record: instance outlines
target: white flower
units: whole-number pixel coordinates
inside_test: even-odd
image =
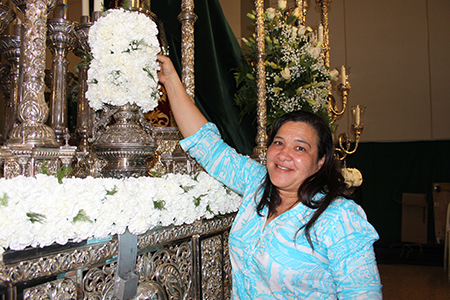
[[[160,96],[158,89],[158,72],[159,65],[155,57],[160,51],[160,46],[157,37],[158,32],[156,24],[144,14],[137,12],[126,11],[122,9],[114,9],[109,11],[90,27],[88,41],[91,48],[93,58],[88,71],[88,90],[86,94],[90,105],[95,110],[100,110],[105,103],[116,106],[121,106],[128,103],[140,106],[144,113],[157,107]]]
[[[330,77],[331,81],[337,81],[339,78],[339,72],[336,68],[330,71]]]
[[[305,34],[307,30],[307,28],[303,25],[299,25],[298,30],[298,35],[301,36]]]
[[[360,171],[358,169],[354,168],[343,168],[341,171],[342,175],[344,176],[345,182],[346,183],[348,187],[357,187],[361,185],[363,181],[362,175]]]
[[[267,14],[267,18],[270,20],[274,19],[275,15],[275,11],[276,12],[274,8],[269,8],[266,10]]]
[[[4,249],[21,250],[28,246],[43,247],[53,243],[64,244],[71,240],[76,242],[91,238],[106,238],[111,235],[124,233],[127,227],[132,234],[141,234],[156,226],[165,225],[191,223],[202,218],[210,218],[217,214],[236,212],[241,204],[241,197],[235,193],[230,191],[207,173],[203,172],[194,176],[175,174],[169,174],[163,178],[146,177],[121,179],[103,178],[64,178],[61,185],[55,177],[40,174],[35,177],[16,177],[12,179],[0,179],[0,251]]]
[[[291,73],[288,67],[287,67],[281,71],[281,75],[285,80],[289,80],[291,77]]]
[[[296,7],[294,10],[293,15],[297,18],[299,18],[302,13],[302,11],[300,7]]]
[[[287,1],[285,0],[279,0],[278,3],[278,8],[282,11],[284,11],[286,9]]]

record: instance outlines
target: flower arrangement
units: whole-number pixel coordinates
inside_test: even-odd
[[[157,106],[160,95],[158,88],[158,77],[157,72],[159,67],[156,56],[161,50],[157,36],[158,32],[156,23],[143,13],[121,9],[107,10],[90,28],[88,40],[91,50],[92,58],[88,72],[88,90],[86,94],[90,105],[95,110],[99,110],[106,104],[117,106],[121,106],[128,103],[138,105],[145,112],[152,110]]]
[[[169,174],[159,178],[146,177],[121,179],[103,178],[63,178],[59,181],[55,176],[39,174],[34,177],[25,177],[21,176],[10,179],[0,178],[0,255],[5,249],[20,250],[28,246],[43,247],[53,243],[64,244],[70,241],[76,242],[91,238],[105,238],[111,235],[124,233],[126,227],[132,234],[141,234],[156,226],[179,225],[185,223],[190,223],[202,218],[211,218],[218,214],[228,213],[237,211],[242,200],[240,196],[227,188],[204,171],[193,176],[176,174]]]
[[[363,181],[362,175],[361,173],[358,169],[354,168],[343,168],[341,171],[342,174],[348,187],[357,187],[361,185]]]
[[[278,5],[278,9],[268,8],[264,14],[265,40],[265,51],[267,121],[268,129],[272,126],[276,119],[286,113],[296,110],[304,110],[313,112],[322,116],[331,123],[328,113],[327,103],[331,88],[329,69],[324,62],[322,56],[323,49],[317,39],[316,35],[310,27],[296,24],[300,14],[300,8],[291,11],[286,9],[286,1],[282,0]],[[235,103],[241,107],[243,115],[256,111],[256,46],[255,37],[248,39],[243,38],[245,55],[251,64],[238,68],[235,74],[238,90],[235,96]],[[251,19],[255,19],[255,13],[247,14]]]

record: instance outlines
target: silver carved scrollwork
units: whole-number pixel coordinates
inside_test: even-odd
[[[150,162],[149,167],[151,172],[162,174],[165,174],[171,171],[173,161],[172,154],[176,147],[178,143],[178,141],[182,139],[182,136],[178,129],[174,127],[154,127],[155,135],[156,149],[153,158]]]
[[[203,299],[223,299],[222,295],[223,293],[222,286],[223,268],[222,270],[223,256],[223,248],[221,236],[215,236],[210,238],[206,239],[201,242],[202,262],[202,291]]]
[[[17,114],[18,102],[19,98],[18,94],[19,90],[19,73],[20,51],[21,46],[20,29],[21,25],[14,25],[14,35],[5,35],[0,37],[0,51],[5,59],[6,59],[11,66],[10,77],[10,81],[9,98],[7,101],[10,106],[5,112],[5,120],[6,126],[5,131],[9,134],[13,127],[18,124]],[[3,136],[4,140],[7,140],[8,136]]]
[[[191,275],[189,271],[189,267],[191,262],[191,249],[187,242],[182,244],[160,250],[153,253],[150,252],[138,257],[136,270],[139,275],[139,281],[138,294],[141,298],[145,295],[151,299],[153,295],[157,299],[186,299],[186,296],[191,292],[192,282]],[[156,296],[151,294],[156,292]]]
[[[82,283],[81,287],[83,294],[83,299],[114,299],[114,280],[115,272],[117,265],[115,262],[110,264],[106,264],[101,267],[94,267],[89,269],[82,279]]]
[[[104,105],[103,118],[97,122],[93,129],[93,137],[94,141],[92,147],[98,157],[104,159],[107,163],[102,169],[102,176],[107,177],[120,178],[146,176],[148,175],[149,169],[146,160],[152,157],[156,148],[151,126],[146,121],[141,110],[137,105],[126,104],[118,107]],[[103,131],[99,130],[103,127]]]
[[[0,4],[0,35],[16,17],[16,15],[14,11],[9,7],[3,4]]]
[[[13,105],[11,101],[10,93],[11,89],[11,78],[10,74],[11,70],[10,66],[5,64],[0,64],[0,89],[4,95],[5,103],[5,116],[4,121],[2,125],[2,129],[1,133],[3,142],[5,142],[7,138],[8,134],[10,130],[13,126]]]
[[[200,165],[186,152],[180,147],[179,141],[183,138],[177,127],[154,127],[156,148],[153,158],[149,163],[150,172],[157,174],[176,173],[193,175],[201,169]]]
[[[147,233],[138,236],[138,254],[135,271],[139,276],[138,292],[135,299],[154,299],[158,300],[179,299],[199,299],[198,296],[203,294],[203,299],[230,299],[230,263],[228,257],[228,231],[234,219],[234,214],[217,218],[199,221],[181,226],[171,226],[149,230]],[[28,286],[26,292],[30,299],[61,299],[51,296],[60,293],[66,299],[114,299],[114,281],[117,265],[118,242],[116,238],[104,241],[98,241],[90,246],[85,244],[66,246],[60,246],[59,250],[44,248],[34,254],[30,254],[26,251],[6,251],[0,264],[0,293],[4,293],[7,286],[12,290],[26,282]],[[203,241],[199,252],[192,250],[193,241],[199,239]],[[56,276],[62,278],[34,286],[30,282],[43,282],[47,278],[54,278]],[[203,278],[203,291],[193,283]],[[192,266],[197,264],[201,267],[198,271]],[[11,296],[9,300],[16,300],[17,296]],[[76,283],[76,289],[72,287]],[[76,297],[72,298],[76,291]]]
[[[66,277],[66,278],[59,279],[36,286],[24,290],[24,300],[57,300],[62,299],[73,300],[77,299],[77,289],[76,282],[75,278]]]

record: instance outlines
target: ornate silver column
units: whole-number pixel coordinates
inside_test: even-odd
[[[26,3],[25,16],[25,20],[23,26],[23,51],[21,54],[21,62],[23,69],[23,73],[22,96],[19,104],[18,115],[21,124],[15,127],[11,132],[8,144],[11,145],[17,144],[57,146],[54,131],[44,123],[48,117],[48,108],[44,99],[44,91],[45,49],[47,13],[54,8],[56,1],[52,0],[45,1],[41,0],[31,0]]]
[[[257,129],[256,146],[253,150],[251,157],[256,160],[264,164],[265,165],[267,148],[266,144],[267,140],[267,127],[266,129],[267,119],[266,94],[265,54],[265,49],[264,16],[264,0],[255,0],[255,4],[256,18],[255,22],[256,38],[256,58],[257,64],[256,68],[257,92]]]
[[[89,21],[89,16],[82,16],[79,23],[75,28],[75,33],[78,43],[74,53],[82,59],[78,67],[78,88],[77,111],[77,121],[76,132],[79,151],[87,151],[88,147],[88,140],[93,124],[94,116],[94,112],[89,105],[85,95],[87,90],[87,76],[88,66],[86,60],[86,54],[90,52],[90,48],[88,42],[88,38],[89,30],[93,23]]]
[[[44,123],[48,116],[48,108],[44,99],[44,91],[45,85],[44,81],[45,61],[45,44],[47,29],[47,13],[54,8],[55,1],[30,0],[26,2],[15,0],[14,3],[21,12],[25,11],[25,19],[21,32],[21,51],[19,68],[18,89],[19,102],[17,115],[21,123],[13,128],[5,146],[0,149],[0,158],[3,163],[5,179],[20,175],[33,176],[41,171],[44,165],[49,174],[54,174],[63,166],[67,167],[71,166],[76,147],[68,146],[69,134],[65,135],[65,145],[59,147],[52,129]]]
[[[9,98],[8,102],[12,106],[5,113],[7,131],[8,135],[12,129],[18,124],[17,114],[19,99],[19,75],[20,53],[21,44],[20,31],[21,25],[14,25],[14,31],[12,35],[6,35],[0,37],[0,51],[5,59],[6,59],[11,66],[10,77],[10,84],[11,86],[9,94]],[[4,138],[5,142],[7,138],[6,135]]]
[[[181,57],[182,65],[182,81],[191,100],[194,101],[195,91],[194,61],[194,48],[195,44],[194,39],[194,24],[197,19],[197,16],[194,12],[194,0],[183,0],[181,6],[182,10],[177,19],[181,22],[182,27],[181,34],[182,40],[181,49],[182,59]]]
[[[0,36],[0,51],[6,60],[11,64],[12,68],[2,66],[1,86],[5,101],[5,120],[2,132],[2,139],[4,143],[7,139],[8,135],[14,124],[14,109],[16,106],[13,99],[15,98],[17,89],[11,90],[11,85],[17,87],[17,84],[14,84],[14,76],[18,66],[18,59],[16,64],[14,58],[15,52],[20,56],[20,37],[18,38],[19,42],[18,45],[13,41],[17,40],[11,35]],[[0,33],[2,33],[7,26],[16,18],[16,15],[12,9],[5,5],[0,4]],[[20,35],[20,25],[13,25],[13,34],[17,33],[17,28],[19,28],[18,35]],[[5,78],[6,75],[11,78]],[[14,59],[10,59],[12,55]],[[16,51],[13,49],[19,49]]]
[[[67,91],[68,79],[67,75],[69,60],[68,62],[67,56],[68,52],[73,48],[76,40],[74,30],[73,21],[65,19],[66,12],[64,12],[67,8],[62,7],[61,10],[63,12],[59,18],[48,19],[47,26],[48,31],[47,36],[47,44],[52,54],[52,90],[50,106],[51,111],[50,116],[50,125],[55,133],[57,143],[61,145],[63,143],[65,134],[68,129],[68,106]]]
[[[3,94],[5,102],[5,109],[4,120],[2,129],[1,134],[3,143],[6,141],[8,133],[11,130],[13,122],[13,106],[11,102],[10,92],[11,90],[11,85],[10,66],[6,64],[0,64],[0,89]]]

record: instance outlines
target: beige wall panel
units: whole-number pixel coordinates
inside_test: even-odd
[[[432,1],[428,1],[429,25],[430,61],[431,97],[433,139],[450,139],[450,78],[449,74],[450,66],[450,13],[450,1],[446,0],[436,0]]]
[[[425,0],[393,1],[386,0],[376,1],[346,0],[347,63],[350,68],[349,73],[349,78],[352,85],[351,96],[352,103],[358,103],[367,106],[367,111],[365,115],[363,141],[398,141],[431,139],[431,129],[428,69],[427,29]]]
[[[346,65],[346,50],[345,17],[345,5],[343,1],[336,2],[333,2],[329,10],[329,35],[331,51],[330,52],[330,68],[332,69],[336,68],[339,70],[342,65]],[[344,115],[337,119],[335,124],[337,125],[336,132],[337,135],[342,132],[347,132],[347,134],[352,134],[350,126],[351,119],[347,111]],[[333,86],[333,94],[338,102],[338,108],[342,110],[341,99],[336,90],[336,86]],[[350,93],[348,104],[349,106],[357,104]]]
[[[247,38],[251,36],[254,32],[254,28],[251,24],[252,20],[247,17],[246,15],[255,9],[254,1],[252,0],[241,0],[241,9],[240,13],[241,17],[241,36]],[[223,0],[226,1],[230,1],[228,0]]]
[[[222,0],[218,1],[220,2],[222,9],[227,20],[237,39],[240,40],[242,36],[241,35],[241,1],[239,0]]]

